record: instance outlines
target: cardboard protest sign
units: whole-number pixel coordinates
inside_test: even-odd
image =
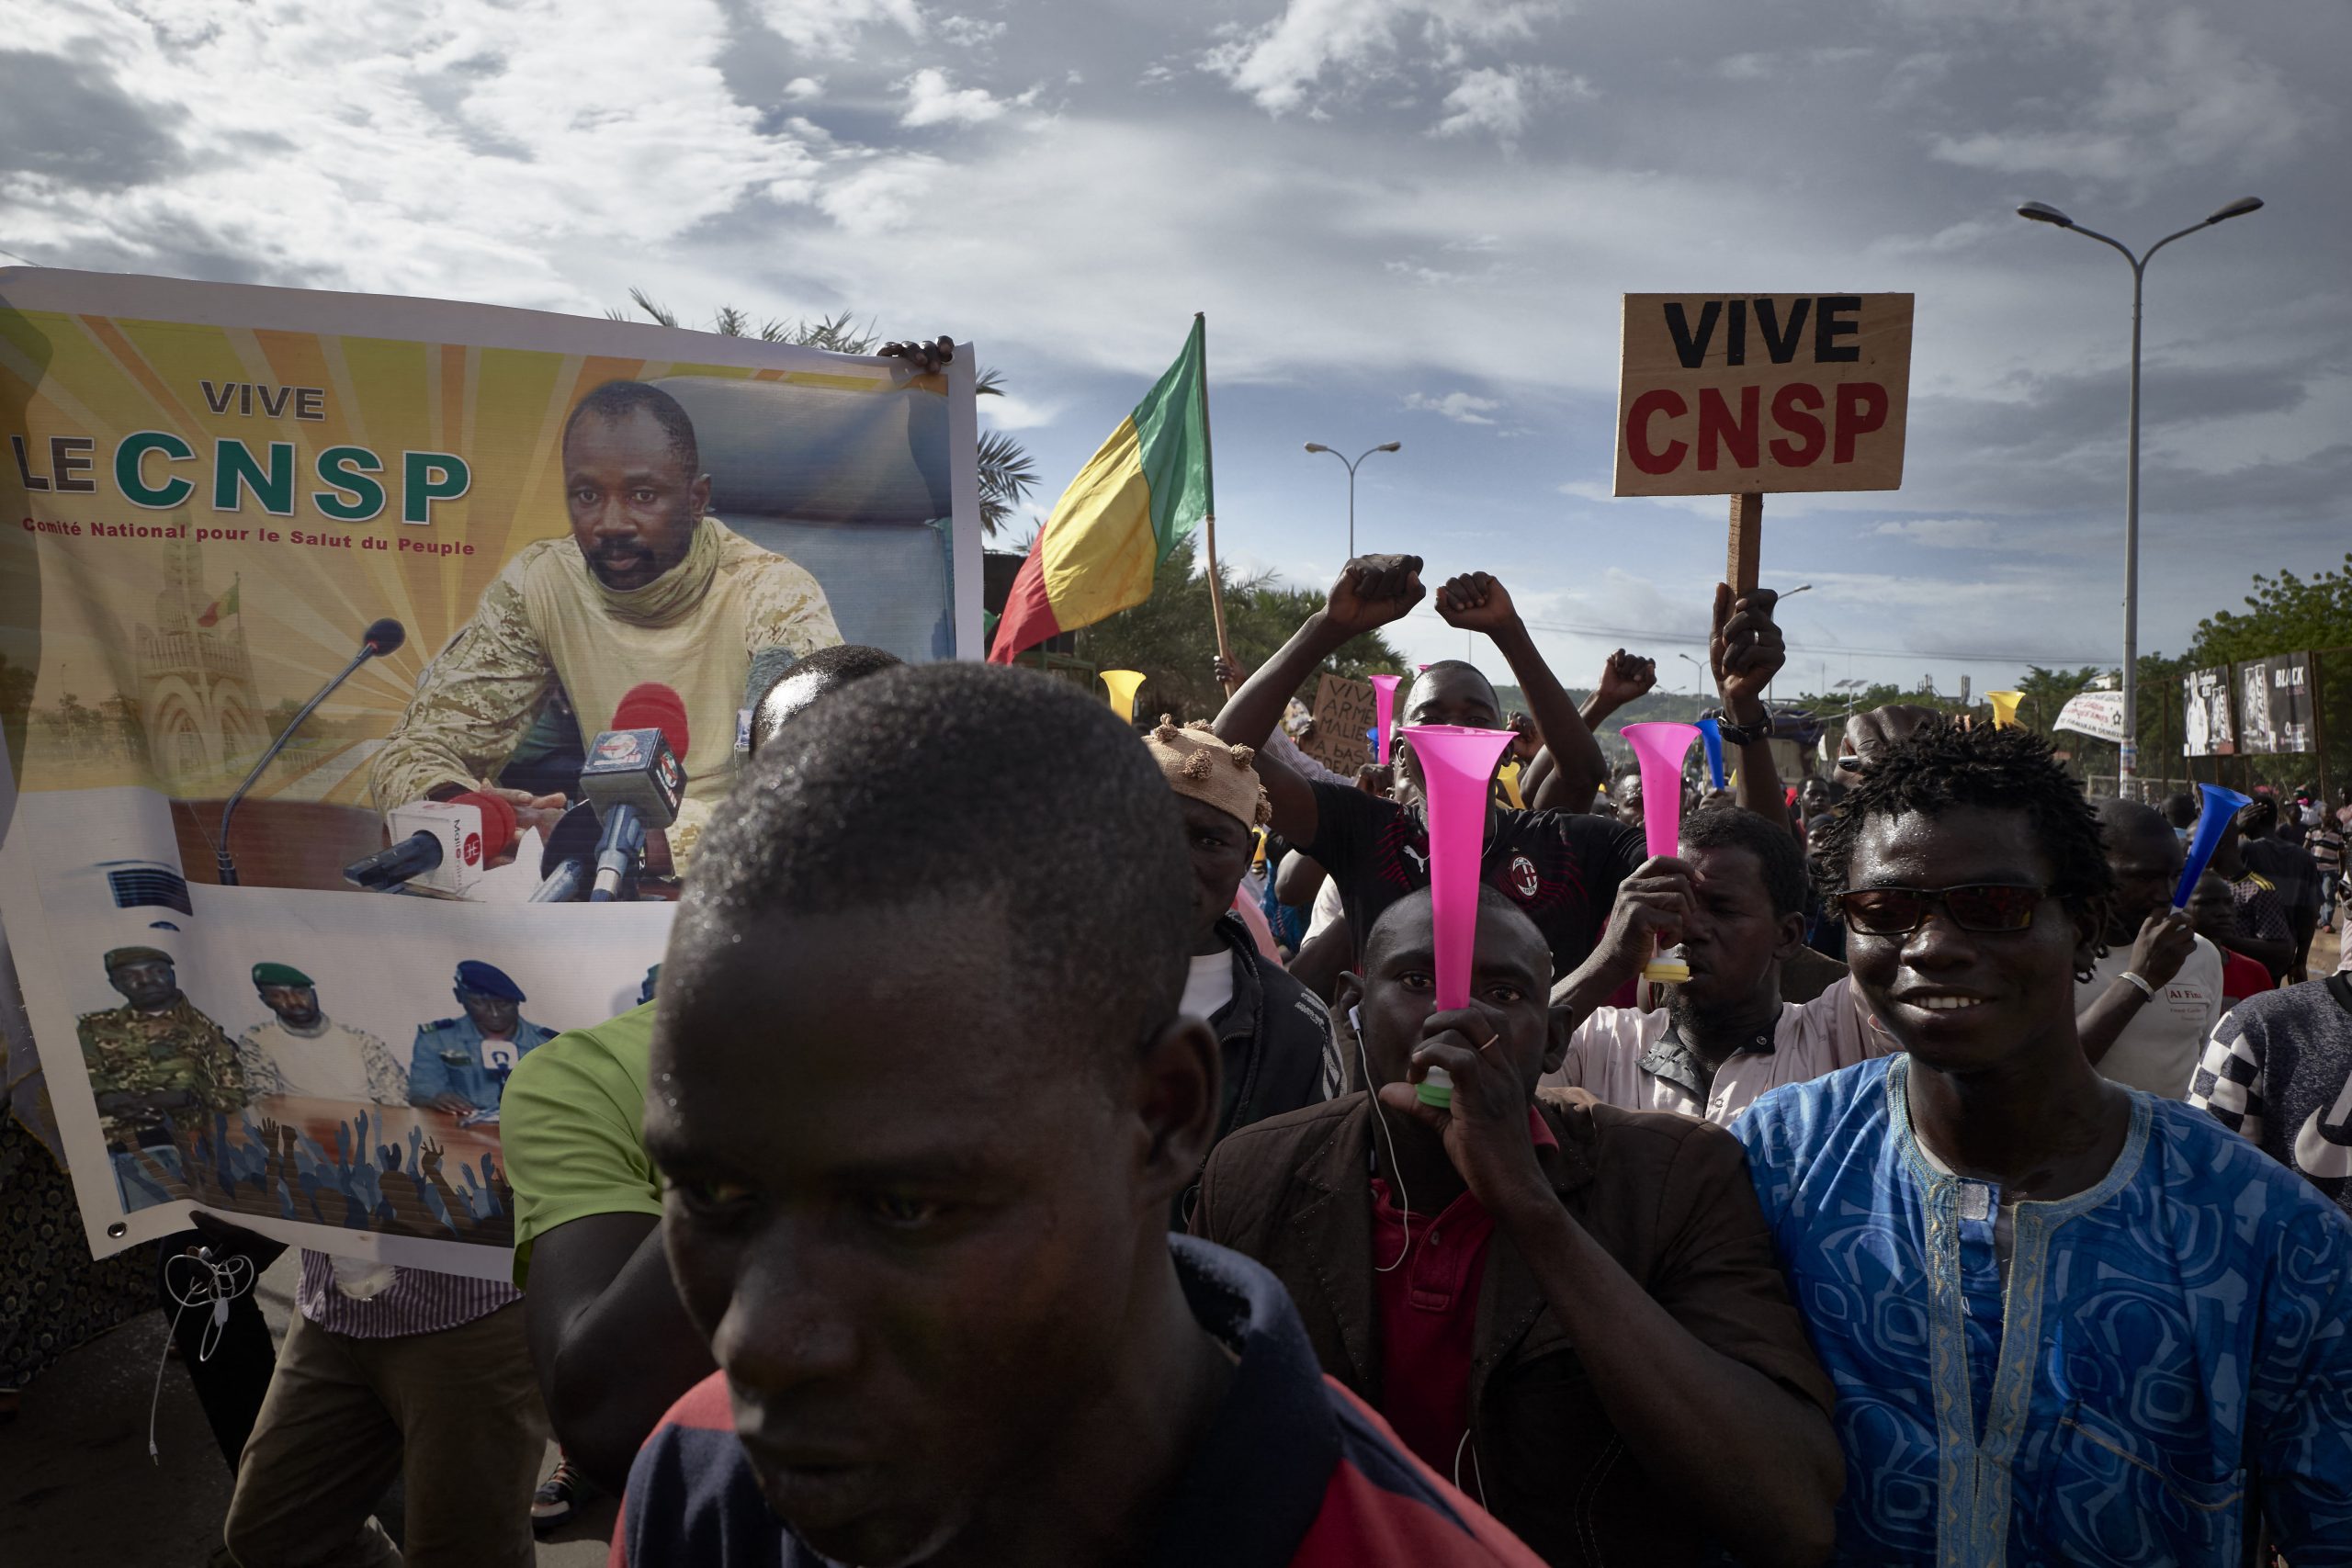
[[[291,1242],[503,1280],[513,1210],[498,1139],[505,1073],[546,1039],[639,1004],[665,946],[675,879],[732,780],[748,685],[819,647],[852,640],[919,660],[979,655],[979,545],[971,353],[933,377],[889,361],[631,323],[422,300],[9,268],[0,277],[0,908],[55,1118],[38,1129],[70,1166],[93,1249],[102,1255],[183,1228],[193,1202]],[[612,904],[526,901],[594,844],[627,775],[610,729],[662,767],[666,852]],[[350,869],[385,848],[393,827],[447,846],[394,897],[357,891]],[[255,773],[304,704],[349,666],[349,676]],[[357,660],[364,627],[397,624],[396,646]],[[659,730],[614,722],[630,707],[676,715]],[[650,520],[629,530],[598,524],[617,507]],[[252,779],[223,840],[223,803]]]
[[[1325,673],[1319,679],[1314,707],[1315,731],[1300,749],[1333,771],[1352,778],[1356,770],[1373,761],[1372,746],[1367,735],[1376,722],[1375,693],[1370,682]]]
[[[1697,495],[1781,491],[1899,489],[1903,470],[1913,308],[1911,294],[1724,296],[1624,295],[1614,493],[1620,496]]]
[[[2232,705],[2232,671],[2228,665],[2188,671],[2183,678],[2184,726],[2184,756],[2225,756],[2237,754],[2236,733]]]

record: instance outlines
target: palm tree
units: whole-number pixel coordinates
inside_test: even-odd
[[[756,324],[741,308],[724,304],[718,309],[710,331],[720,335],[800,345],[850,355],[870,354],[883,340],[869,322],[860,327],[850,311],[789,322],[773,317]],[[993,536],[1039,479],[1034,459],[1017,441],[1001,431],[982,432],[976,451],[983,535]],[[667,327],[681,327],[677,314],[651,299],[641,288],[631,287],[630,299],[649,319]],[[978,396],[1004,396],[1005,387],[999,372],[982,366],[976,373],[975,390]],[[627,310],[611,309],[606,317],[619,321],[633,319]]]

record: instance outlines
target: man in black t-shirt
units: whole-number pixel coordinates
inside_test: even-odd
[[[1398,763],[1398,801],[1381,800],[1358,791],[1308,783],[1268,756],[1259,760],[1277,830],[1325,868],[1338,886],[1351,931],[1369,932],[1390,904],[1429,884],[1428,842],[1419,765],[1401,736],[1391,752]],[[1555,977],[1576,967],[1590,953],[1622,879],[1645,858],[1642,833],[1588,813],[1491,808],[1481,878],[1508,895],[1538,926],[1552,952]],[[1400,619],[1425,597],[1419,557],[1365,557],[1349,563],[1320,610],[1229,701],[1215,725],[1222,739],[1261,747],[1290,697],[1321,662],[1351,637]],[[1488,635],[1518,679],[1538,731],[1581,800],[1606,773],[1606,764],[1581,716],[1536,649],[1503,586],[1485,572],[1454,577],[1439,591],[1436,608],[1450,626]],[[1492,683],[1470,663],[1448,660],[1429,665],[1410,686],[1401,722],[1501,728],[1503,715]]]
[[[2290,982],[2303,979],[2307,954],[2321,915],[2320,875],[2315,859],[2303,846],[2287,837],[2277,797],[2261,794],[2237,814],[2242,835],[2240,855],[2245,866],[2270,881],[2286,910],[2289,937],[2294,945],[2286,980]],[[2292,809],[2282,815],[2295,818]]]

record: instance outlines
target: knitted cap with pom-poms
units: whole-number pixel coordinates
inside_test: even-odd
[[[1173,790],[1211,806],[1248,826],[1262,825],[1271,818],[1271,808],[1253,764],[1255,753],[1250,747],[1228,744],[1216,737],[1206,723],[1198,721],[1181,728],[1165,714],[1144,742]]]

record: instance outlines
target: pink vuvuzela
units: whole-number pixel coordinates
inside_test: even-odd
[[[1620,731],[1635,754],[1639,769],[1646,853],[1653,858],[1677,854],[1682,803],[1682,765],[1691,744],[1700,739],[1701,731],[1690,724],[1655,721],[1624,725]],[[1655,983],[1678,983],[1690,976],[1679,944],[1660,952],[1644,967],[1644,977]]]
[[[1375,761],[1384,767],[1388,764],[1391,741],[1396,692],[1403,677],[1395,675],[1374,674],[1368,678],[1375,692],[1375,725],[1377,735],[1375,746]]]
[[[1509,731],[1447,726],[1412,726],[1404,729],[1422,777],[1428,818],[1436,1006],[1441,1011],[1465,1007],[1469,1001],[1479,897],[1479,878],[1494,769],[1513,737]],[[1432,1069],[1417,1089],[1423,1103],[1450,1105],[1451,1084],[1442,1069]]]

